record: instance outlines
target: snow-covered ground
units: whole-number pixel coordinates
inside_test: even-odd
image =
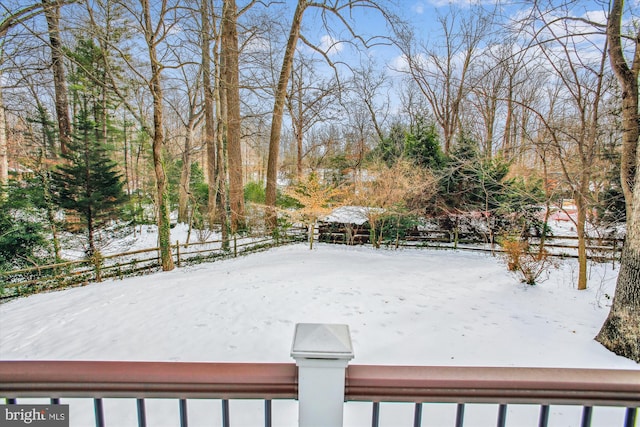
[[[174,271],[29,296],[0,305],[0,359],[23,359],[292,362],[289,355],[295,323],[308,322],[343,323],[350,326],[357,364],[568,367],[640,369],[640,365],[609,352],[592,339],[607,315],[617,273],[609,264],[591,264],[589,290],[576,291],[577,263],[573,260],[562,261],[559,268],[550,271],[547,280],[534,287],[521,284],[515,276],[507,272],[502,261],[487,254],[436,250],[390,250],[318,244],[311,252],[306,244],[296,244],[244,257],[178,269]],[[119,426],[135,425],[135,400],[127,402],[107,402],[107,425]],[[149,406],[150,425],[177,425],[177,402]],[[432,405],[426,408],[424,426],[453,425],[454,405]],[[382,415],[388,426],[398,425],[401,418],[410,426],[412,405],[384,404]],[[552,407],[551,426],[579,426],[580,409]],[[370,407],[359,404],[347,405],[345,426],[370,425]],[[510,407],[509,420],[516,426],[537,426],[537,408]],[[190,401],[190,426],[210,424],[212,403]],[[495,407],[469,408],[466,425],[495,425]],[[281,402],[274,406],[274,425],[295,425],[295,402]],[[623,411],[596,408],[594,426],[622,425]],[[234,426],[250,425],[262,417],[259,402],[256,411],[243,409],[232,413]],[[91,405],[72,405],[72,426],[91,425]]]

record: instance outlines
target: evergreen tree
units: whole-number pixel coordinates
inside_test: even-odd
[[[439,137],[434,124],[429,125],[425,123],[424,119],[418,119],[417,124],[405,135],[404,150],[404,156],[419,166],[426,168],[436,169],[440,169],[444,164],[445,159],[440,147]]]
[[[34,193],[34,187],[28,182],[20,183],[10,180],[6,186],[0,189],[0,271],[17,269],[46,263],[52,260],[47,256],[48,250],[48,241],[45,235],[45,231],[42,225],[41,212],[37,207],[34,199],[40,196]]]
[[[95,124],[88,116],[87,109],[83,108],[80,112],[68,153],[64,155],[66,163],[60,165],[53,173],[54,198],[61,207],[78,214],[87,233],[88,243],[87,256],[92,257],[96,255],[95,232],[104,225],[107,220],[115,216],[117,208],[125,201],[125,194],[121,177],[117,169],[117,164],[111,160],[103,145],[96,139]]]
[[[391,167],[403,155],[405,135],[406,132],[404,126],[399,123],[395,123],[391,127],[388,135],[380,141],[373,152],[377,157],[384,161],[387,166]]]
[[[472,206],[469,199],[474,197],[470,196],[476,189],[476,167],[481,158],[475,142],[467,138],[462,138],[455,147],[447,164],[440,182],[440,186],[439,195],[441,199],[441,203],[446,210],[474,210],[478,206]]]
[[[428,124],[425,119],[419,118],[416,124],[409,129],[405,126],[399,123],[393,124],[389,130],[389,134],[380,141],[373,152],[380,160],[384,161],[387,166],[391,167],[400,159],[406,159],[418,166],[423,168],[440,169],[445,163],[445,157],[441,150],[438,132],[433,124]]]
[[[540,181],[525,182],[520,179],[508,178],[510,163],[501,157],[486,157],[481,155],[476,142],[467,138],[461,138],[452,154],[441,181],[440,195],[445,205],[449,210],[472,211],[477,210],[496,213],[504,213],[519,212],[526,206],[539,203],[544,199]]]

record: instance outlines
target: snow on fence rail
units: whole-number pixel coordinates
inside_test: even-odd
[[[52,264],[5,272],[0,272],[0,300],[58,288],[81,285],[109,278],[122,278],[151,273],[161,269],[159,247],[139,250],[87,259]],[[227,243],[220,240],[190,243],[177,243],[171,246],[174,261],[178,267],[224,258],[233,257],[277,246],[307,239],[305,229],[292,229],[287,233],[277,237],[270,235],[235,235]]]

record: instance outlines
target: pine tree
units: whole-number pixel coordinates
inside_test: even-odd
[[[445,158],[440,148],[439,137],[434,124],[426,124],[425,119],[419,118],[417,122],[405,136],[404,147],[404,156],[413,162],[418,166],[426,168],[439,169],[444,165]]]
[[[116,210],[125,200],[125,193],[123,189],[123,183],[115,162],[110,159],[108,153],[102,144],[96,138],[96,125],[88,116],[87,109],[83,108],[80,112],[68,153],[63,156],[66,162],[58,167],[53,173],[54,197],[59,206],[67,210],[78,214],[87,233],[88,245],[87,255],[90,259],[97,254],[95,242],[95,231],[104,226],[107,220],[115,216]]]
[[[0,186],[0,271],[7,271],[40,264],[45,264],[51,260],[47,255],[49,242],[42,224],[40,212],[33,200],[40,196],[34,194],[35,188],[28,182],[18,182],[10,179],[6,186]]]
[[[391,167],[402,157],[404,148],[406,131],[403,125],[399,123],[395,123],[390,128],[388,136],[384,137],[375,148],[374,152],[387,166]]]

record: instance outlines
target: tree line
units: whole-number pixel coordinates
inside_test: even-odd
[[[436,19],[428,31],[412,23],[410,6],[381,0],[267,2],[252,0],[170,0],[8,1],[2,4],[0,30],[0,181],[5,184],[0,240],[22,247],[19,259],[34,262],[43,255],[33,243],[42,238],[37,229],[44,227],[53,238],[54,258],[59,258],[60,209],[87,231],[87,256],[97,255],[93,232],[119,219],[157,222],[164,271],[173,269],[170,247],[171,211],[177,212],[177,221],[220,230],[224,239],[253,225],[252,208],[244,203],[251,188],[262,194],[265,229],[278,230],[281,180],[303,184],[312,171],[337,186],[347,182],[360,200],[437,216],[474,210],[501,215],[525,212],[526,208],[571,197],[576,203],[580,261],[578,289],[587,288],[586,226],[596,219],[627,223],[627,239],[614,310],[600,338],[604,341],[605,330],[617,331],[638,319],[640,252],[640,186],[637,178],[639,37],[633,8],[621,0],[607,4],[580,2],[534,2],[520,8],[484,4],[433,9]],[[28,206],[42,218],[30,222]],[[398,197],[398,188],[420,181]],[[630,346],[640,358],[639,344]]]

